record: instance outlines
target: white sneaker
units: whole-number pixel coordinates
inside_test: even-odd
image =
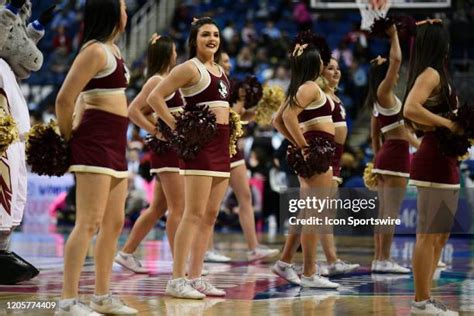
[[[391,260],[384,260],[382,261],[378,261],[373,272],[392,273],[403,273],[403,274],[407,273],[411,273],[411,270],[402,266],[395,262]]]
[[[301,281],[298,275],[294,269],[293,265],[283,262],[279,260],[271,268],[272,272],[276,274],[282,278],[293,284],[300,285]]]
[[[114,260],[115,262],[119,264],[123,267],[135,273],[140,274],[146,274],[150,272],[147,269],[143,267],[139,260],[132,254],[127,254],[121,251],[119,251],[116,256]]]
[[[321,275],[321,276],[325,276],[325,277],[329,276],[329,267],[328,265],[324,263],[321,263],[316,265],[316,269],[317,273]],[[303,272],[303,267],[301,267],[301,275]]]
[[[55,313],[55,316],[95,316],[104,315],[93,311],[89,306],[81,302],[77,302],[75,303],[70,305],[66,307],[62,308],[59,306]]]
[[[210,262],[223,263],[230,262],[231,260],[231,258],[224,255],[220,253],[213,249],[214,250],[210,250],[206,251],[204,259],[205,262]]]
[[[440,316],[458,316],[460,313],[450,310],[448,310],[446,306],[442,303],[434,299],[431,299],[424,302],[412,302],[411,307],[411,315],[418,315],[429,316],[433,315]]]
[[[273,258],[279,254],[281,252],[277,249],[273,249],[263,245],[259,245],[252,251],[248,251],[247,254],[248,260],[251,261],[259,260],[264,259],[269,259]]]
[[[332,264],[327,267],[329,277],[330,276],[349,273],[350,273],[358,269],[361,266],[358,264],[349,264],[339,259],[334,263]],[[322,272],[321,275],[323,275]]]
[[[201,293],[206,295],[207,296],[225,296],[226,292],[224,290],[218,289],[212,285],[212,284],[205,280],[201,278],[196,278],[198,279],[190,280],[191,284],[192,287]]]
[[[378,262],[380,261],[376,260],[373,260],[371,264],[371,270],[372,272],[376,272],[378,267]]]
[[[437,265],[438,268],[446,268],[447,266],[446,262],[445,264],[440,258]]]
[[[134,315],[138,313],[138,310],[128,306],[120,300],[120,299],[109,294],[105,299],[97,300],[93,297],[90,303],[90,306],[94,311],[106,314],[125,315]]]
[[[301,287],[317,288],[336,289],[340,286],[338,285],[340,284],[332,282],[328,279],[319,275],[315,274],[313,276],[309,277],[307,277],[303,275],[301,277]]]
[[[179,298],[198,299],[202,299],[206,297],[206,295],[200,292],[193,288],[190,281],[184,278],[180,278],[174,279],[168,281],[165,292],[168,295]]]

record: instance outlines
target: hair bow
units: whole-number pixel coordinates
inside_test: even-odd
[[[203,17],[199,18],[193,17],[193,20],[191,24],[194,25],[200,20],[203,19],[212,19],[209,17]]]
[[[296,56],[294,57],[300,56],[303,52],[306,47],[307,49],[308,44],[296,44],[294,50],[292,54],[292,56]]]
[[[161,35],[159,35],[156,33],[154,33],[151,37],[150,41],[153,46],[156,42],[156,41],[160,39]]]
[[[418,26],[428,23],[432,24],[436,23],[440,23],[441,25],[442,21],[441,19],[425,19],[427,20],[420,21],[415,24]]]

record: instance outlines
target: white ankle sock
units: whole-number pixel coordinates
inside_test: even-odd
[[[425,300],[421,301],[417,301],[419,302],[413,301],[413,305],[417,307],[423,307],[428,301],[429,300]]]
[[[62,308],[67,308],[69,306],[73,305],[77,303],[77,298],[71,298],[67,299],[61,299],[59,302],[59,307]]]
[[[110,294],[100,295],[96,295],[94,294],[92,298],[92,300],[96,302],[101,301],[105,299],[110,296]]]
[[[280,260],[277,261],[279,262],[277,262],[280,267],[288,267],[292,265],[290,264]]]

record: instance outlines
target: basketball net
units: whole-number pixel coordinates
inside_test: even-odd
[[[362,19],[361,24],[361,30],[365,30],[368,31],[373,24],[375,19],[380,18],[385,18],[390,8],[390,1],[386,0],[355,0],[358,6],[361,14]]]

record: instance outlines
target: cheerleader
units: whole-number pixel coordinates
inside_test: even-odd
[[[237,147],[237,152],[230,160],[230,179],[229,184],[236,196],[239,206],[239,220],[249,249],[247,253],[248,260],[251,261],[275,257],[280,251],[276,249],[272,249],[258,243],[255,227],[255,219],[252,204],[252,198],[249,185],[248,172],[245,164],[245,160],[241,150]],[[210,248],[206,253],[205,261],[223,262],[227,262],[232,259],[219,253],[213,247],[213,239],[211,234]],[[252,119],[255,113],[254,111],[245,111],[243,99],[242,97],[233,105],[233,109],[245,120]],[[231,69],[230,59],[227,53],[221,52],[220,56],[217,61],[224,70],[229,77]]]
[[[440,20],[428,20],[418,23],[413,60],[410,68],[406,96],[403,113],[406,118],[414,123],[415,129],[425,132],[419,149],[412,159],[410,171],[410,183],[417,186],[418,193],[417,197],[418,215],[416,243],[413,254],[413,268],[415,291],[415,296],[411,309],[411,315],[458,315],[458,313],[449,310],[440,302],[431,297],[431,290],[433,275],[438,263],[442,249],[449,237],[458,203],[460,183],[460,178],[457,157],[446,156],[440,152],[439,143],[433,131],[437,128],[447,128],[456,133],[458,128],[452,121],[442,116],[451,113],[457,109],[457,100],[450,87],[446,64],[449,47],[448,33]]]
[[[321,73],[323,65],[319,52],[312,44],[296,44],[291,57],[291,63],[292,73],[287,98],[278,111],[274,121],[274,127],[286,137],[295,147],[303,150],[304,158],[308,158],[310,150],[317,150],[317,148],[308,149],[308,144],[312,141],[327,141],[333,148],[335,128],[332,119],[332,110],[330,102],[325,94],[315,82]],[[280,267],[283,272],[293,273],[288,280],[303,287],[310,287],[336,289],[339,285],[317,274],[316,268],[317,232],[305,230],[311,227],[303,227],[300,235],[303,252],[303,273],[300,280],[294,271],[291,264],[287,263]],[[332,171],[330,167],[325,173],[317,173],[307,178],[299,176],[301,190],[316,189],[325,196],[330,194],[332,178]],[[294,233],[290,233],[284,248],[293,247],[299,235]]]
[[[326,94],[333,107],[332,114],[332,118],[335,128],[335,133],[334,137],[336,150],[332,160],[332,168],[333,172],[331,196],[336,196],[339,186],[342,182],[340,175],[341,168],[340,161],[344,150],[344,146],[347,136],[347,132],[346,113],[342,101],[337,97],[335,93],[341,77],[341,73],[337,59],[331,58],[328,64],[324,68],[322,75],[317,82]],[[334,275],[348,273],[355,271],[361,265],[346,263],[337,257],[333,233],[325,233],[320,235],[320,240],[327,262],[327,267],[322,267],[321,275]],[[331,210],[335,215],[336,210]]]
[[[339,184],[343,182],[340,176],[340,161],[343,151],[344,145],[347,135],[347,125],[345,119],[345,110],[341,100],[334,94],[341,77],[341,72],[337,60],[331,58],[327,66],[325,66],[321,77],[318,78],[317,83],[323,90],[327,97],[332,109],[332,118],[335,128],[335,133],[334,137],[335,143],[335,154],[333,157],[331,165],[333,171],[331,196],[336,196]],[[337,255],[334,240],[334,235],[330,231],[319,235],[322,247],[326,257],[327,266],[320,266],[320,274],[324,276],[348,273],[355,271],[361,265],[347,263],[338,258]],[[298,284],[300,280],[293,268],[288,268],[299,245],[298,239],[294,236],[290,235],[286,243],[281,259],[273,266],[272,271],[292,283]],[[329,210],[333,215],[336,210]]]
[[[148,271],[133,254],[144,237],[154,226],[157,220],[163,216],[168,206],[169,215],[166,224],[166,230],[171,250],[173,251],[173,245],[174,237],[184,209],[184,179],[179,173],[179,165],[177,153],[169,147],[162,149],[166,151],[158,154],[151,150],[151,173],[157,174],[152,204],[139,218],[134,226],[124,247],[116,256],[115,262],[136,273],[147,273]],[[169,73],[176,64],[176,48],[171,38],[154,34],[149,44],[147,57],[148,73],[147,80],[142,90],[133,101],[129,108],[129,114],[132,121],[158,139],[162,138],[156,127],[156,119],[152,116],[153,111],[146,101],[150,93]],[[183,108],[184,103],[179,90],[165,99],[167,106],[171,113],[179,113]]]
[[[405,194],[409,172],[409,140],[415,146],[419,146],[405,127],[401,112],[402,104],[394,92],[399,76],[399,71],[402,60],[402,55],[396,28],[393,24],[386,33],[390,36],[391,46],[389,60],[379,56],[371,62],[371,67],[369,73],[369,90],[366,105],[372,109],[371,126],[372,145],[375,156],[373,173],[377,174],[379,205],[379,218],[397,218]],[[390,253],[394,232],[394,226],[375,227],[374,239],[375,243],[375,256],[371,266],[371,272],[394,273],[410,273],[410,269],[404,267],[390,259]]]
[[[59,92],[56,103],[56,111],[61,135],[69,141],[71,152],[71,164],[70,171],[75,173],[77,186],[76,193],[77,216],[75,225],[65,245],[63,290],[57,315],[98,315],[98,313],[135,314],[139,311],[127,306],[118,299],[110,294],[110,278],[117,241],[124,223],[124,209],[127,192],[127,186],[126,135],[128,124],[125,90],[128,83],[128,72],[119,50],[114,43],[125,29],[127,19],[125,2],[121,0],[87,0],[85,4],[84,23],[84,35],[81,48]],[[90,307],[78,302],[78,290],[80,274],[90,242],[98,229],[94,256],[95,264],[95,293],[90,303]],[[84,110],[79,126],[72,131],[74,104]]]
[[[177,122],[166,105],[165,98],[180,89],[188,107],[207,105],[215,116],[217,124],[217,132],[213,139],[202,147],[194,159],[180,160],[180,173],[184,175],[184,193],[185,207],[183,216],[175,235],[174,248],[173,275],[166,288],[166,293],[171,296],[184,298],[201,299],[207,295],[218,296],[224,296],[225,292],[214,287],[207,281],[201,278],[203,260],[214,225],[222,200],[227,189],[230,172],[229,141],[229,105],[228,100],[230,89],[229,82],[222,68],[214,62],[215,56],[219,54],[220,46],[220,33],[217,25],[211,18],[202,18],[192,23],[188,44],[190,51],[190,60],[174,68],[151,93],[147,101],[167,125],[174,130]],[[189,279],[185,278],[185,268],[187,259],[190,254]]]

